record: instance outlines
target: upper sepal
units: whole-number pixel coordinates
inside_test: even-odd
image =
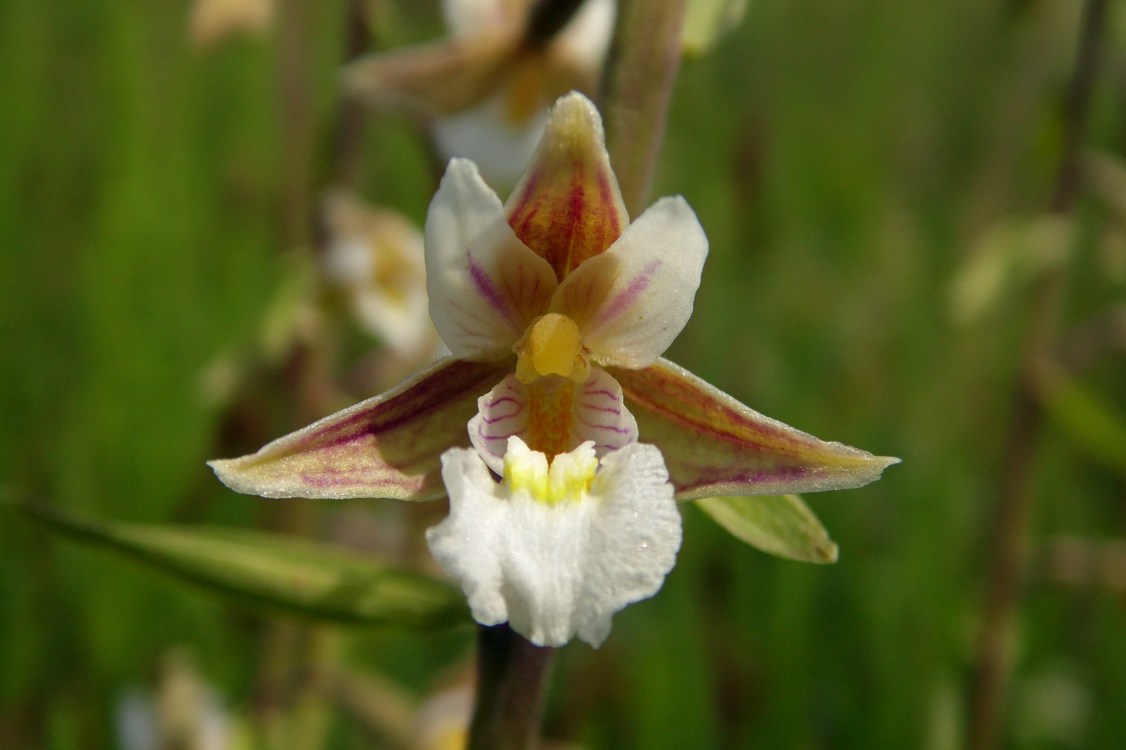
[[[593,103],[580,93],[574,91],[559,98],[552,109],[542,140],[532,160],[505,206],[508,222],[520,240],[550,264],[560,280],[584,261],[606,250],[621,235],[629,221],[605,146],[601,118]]]
[[[478,395],[488,391],[511,363],[495,364],[473,363],[445,358],[390,391],[359,403],[272,442],[250,456],[208,462],[222,482],[237,492],[277,498],[301,497],[327,499],[357,498],[432,499],[443,496],[439,457],[447,448],[468,444],[466,424],[476,412]]]
[[[882,457],[836,442],[827,442],[758,413],[672,362],[662,359],[644,370],[608,369],[621,385],[628,405],[636,420],[643,440],[657,445],[663,454],[679,500],[719,495],[778,495],[855,488],[879,479],[884,468],[900,461],[896,458]]]

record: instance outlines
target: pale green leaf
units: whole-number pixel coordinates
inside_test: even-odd
[[[453,586],[410,571],[401,570],[333,545],[243,529],[106,522],[20,502],[16,507],[33,520],[68,538],[118,553],[212,591],[314,619],[366,625],[395,625],[416,628],[439,627],[469,621],[462,594]]]
[[[702,498],[696,501],[697,506],[733,536],[767,553],[794,560],[816,563],[835,563],[838,558],[838,548],[811,509],[796,495],[774,496],[716,497]]]
[[[742,20],[748,4],[748,0],[687,0],[681,37],[681,44],[683,52],[688,55],[697,55],[705,53],[722,37],[736,28]]]
[[[955,275],[949,289],[950,316],[959,324],[970,324],[985,317],[997,309],[1010,291],[1034,281],[1047,272],[1061,268],[1072,254],[1073,221],[1070,217],[1059,215],[1042,215],[1030,218],[1010,217],[999,221],[982,233],[969,254],[968,259]]]
[[[1042,364],[1038,390],[1040,402],[1054,424],[1090,457],[1126,475],[1126,418],[1110,401],[1054,363]]]

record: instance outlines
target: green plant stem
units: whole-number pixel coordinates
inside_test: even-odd
[[[1011,416],[991,544],[992,552],[976,652],[967,747],[971,750],[990,750],[1000,745],[1005,699],[1008,690],[1013,625],[1028,564],[1028,543],[1036,452],[1045,417],[1038,394],[1046,360],[1055,338],[1066,277],[1062,270],[1044,278],[1033,297],[1033,319],[1025,339],[1021,372]],[[1065,215],[1073,210],[1078,184],[1080,155],[1087,128],[1093,80],[1098,67],[1105,32],[1106,0],[1087,0],[1077,52],[1077,58],[1064,109],[1064,143],[1054,191],[1049,203],[1049,211]]]
[[[509,628],[506,624],[479,628],[477,697],[467,750],[524,750],[535,747],[542,715],[548,677],[554,649],[535,646]]]
[[[606,129],[607,145],[626,208],[631,216],[635,216],[646,206],[666,125],[668,108],[681,57],[680,44],[686,0],[667,0],[663,2],[647,2],[640,0],[621,0],[618,4],[617,19],[612,43],[603,76],[602,110]]]

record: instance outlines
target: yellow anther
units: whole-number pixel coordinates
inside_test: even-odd
[[[567,316],[557,313],[550,313],[535,319],[516,349],[519,356],[516,371],[516,378],[527,385],[539,377],[557,375],[579,382],[585,381],[589,375],[590,367],[585,357],[578,327],[574,320]]]

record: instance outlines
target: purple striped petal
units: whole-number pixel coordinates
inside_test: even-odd
[[[544,314],[557,285],[554,273],[546,261],[520,242],[506,222],[499,197],[483,182],[474,164],[464,159],[453,159],[429,208],[425,228],[425,256],[430,315],[442,339],[456,357],[477,360],[499,359],[507,356],[535,317]]]
[[[584,383],[576,385],[563,378],[553,376],[539,379],[531,385],[523,385],[511,374],[478,401],[478,413],[469,423],[470,440],[490,469],[501,475],[508,437],[516,436],[537,450],[552,455],[573,450],[583,442],[593,441],[598,458],[637,440],[637,423],[625,406],[621,387],[606,371],[596,367]]]
[[[641,442],[656,444],[662,451],[679,500],[722,495],[774,495],[854,488],[878,480],[885,467],[900,462],[897,458],[881,457],[835,442],[827,442],[758,413],[675,364],[663,359],[643,370],[610,369],[611,374],[620,382],[627,402],[637,418]]]
[[[446,358],[386,393],[355,405],[272,442],[253,455],[209,462],[219,478],[236,492],[279,498],[297,497],[331,499],[366,497],[425,500],[443,496],[439,456],[447,448],[466,445],[466,424],[474,412],[477,399],[511,364],[474,363]]]
[[[635,368],[649,366],[664,352],[683,328],[690,317],[708,247],[707,239],[693,211],[681,196],[661,199],[642,214],[607,251],[586,261],[564,279],[552,299],[551,310],[567,315],[576,321],[593,360],[599,364]]]

